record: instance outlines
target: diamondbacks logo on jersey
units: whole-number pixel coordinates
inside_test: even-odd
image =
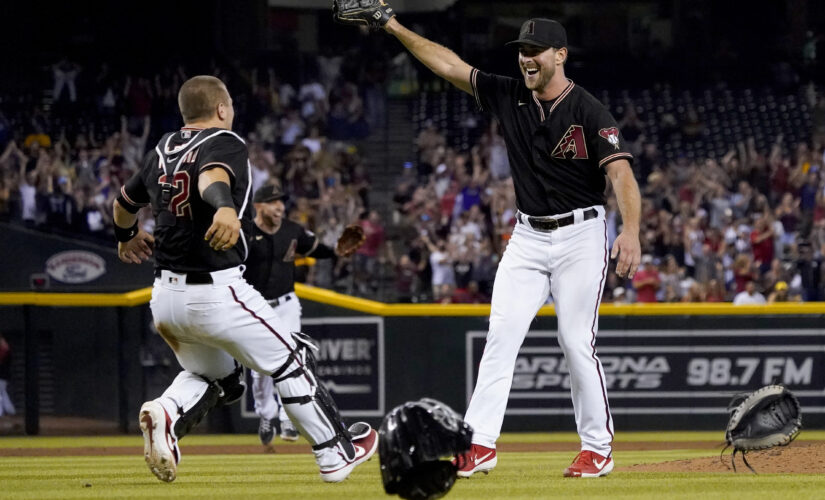
[[[584,136],[583,127],[579,125],[571,125],[565,134],[553,150],[551,156],[555,158],[572,159],[588,159],[588,155]]]
[[[599,130],[599,135],[605,139],[618,150],[619,148],[619,131],[615,126],[610,128],[606,128]]]
[[[295,259],[297,244],[297,239],[292,239],[283,259],[283,262],[293,262]]]

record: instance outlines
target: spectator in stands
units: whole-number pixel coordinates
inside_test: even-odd
[[[700,302],[705,302],[706,297],[704,288],[702,284],[688,277],[681,284],[683,290],[681,302],[693,303]]]
[[[817,196],[821,189],[818,171],[819,171],[819,165],[811,165],[810,170],[805,177],[805,180],[799,190],[800,208],[801,213],[799,227],[799,236],[803,238],[807,238],[811,232],[816,207]]]
[[[756,221],[754,228],[750,236],[751,245],[754,259],[754,265],[758,267],[760,273],[768,272],[774,257],[774,232],[772,227],[770,218],[766,215],[760,215]]]
[[[705,295],[704,302],[724,302],[728,300],[727,295],[723,283],[720,279],[713,278],[708,281],[705,290]]]
[[[11,348],[1,332],[0,335],[0,417],[5,416],[11,416],[17,413],[8,392],[8,384],[11,377]]]
[[[784,281],[779,281],[774,285],[773,290],[769,295],[767,299],[767,303],[771,304],[779,302],[787,302],[792,300],[789,295],[788,284]]]
[[[80,66],[64,57],[58,62],[52,66],[52,71],[54,83],[52,93],[52,98],[56,104],[61,103],[64,87],[65,89],[68,102],[73,103],[77,102],[77,96],[76,79],[81,70]]]
[[[612,304],[617,305],[625,304],[629,303],[628,299],[626,295],[626,291],[624,287],[619,286],[614,289],[612,293]]]
[[[472,304],[489,303],[490,298],[484,295],[485,294],[480,293],[478,283],[474,281],[470,281],[463,287],[457,285],[452,294],[450,302],[457,304]]]
[[[365,232],[366,240],[354,255],[354,274],[357,287],[361,293],[366,293],[368,284],[373,291],[377,291],[379,282],[379,259],[383,250],[385,239],[385,231],[378,212],[373,210],[369,212],[363,212],[359,223]]]
[[[426,182],[435,169],[441,162],[444,154],[446,143],[446,138],[443,134],[439,132],[433,120],[429,119],[424,122],[423,127],[416,139],[415,144],[418,149],[419,158],[418,165],[419,180]]]
[[[650,254],[644,254],[641,258],[641,268],[634,276],[632,280],[633,285],[636,292],[636,298],[637,302],[646,303],[652,303],[657,302],[656,294],[661,285],[659,273]]]
[[[780,204],[775,208],[775,217],[781,223],[783,232],[782,236],[778,241],[783,245],[789,245],[795,243],[797,236],[797,229],[800,218],[800,199],[794,197],[792,193],[787,192],[782,195]]]
[[[801,296],[804,301],[815,301],[820,300],[819,291],[823,267],[821,261],[815,260],[811,243],[807,241],[803,241],[798,244],[798,255],[796,260],[797,266],[797,271],[800,277]]]
[[[498,128],[498,121],[491,120],[490,125],[481,140],[480,144],[493,180],[501,180],[510,176],[510,166],[505,143],[503,138],[500,134]]]
[[[408,254],[403,254],[395,263],[395,282],[397,298],[397,302],[404,303],[416,302],[420,288],[420,280],[419,275],[426,263],[422,261],[417,264],[412,260]]]
[[[756,290],[756,283],[753,281],[748,281],[745,286],[744,290],[736,295],[733,300],[733,305],[761,305],[766,303],[765,296]]]
[[[671,254],[667,254],[662,261],[659,273],[660,285],[657,295],[657,301],[664,302],[670,302],[667,299],[668,290],[676,296],[672,298],[678,299],[682,296],[678,293],[680,292],[679,283],[684,278],[685,269],[680,267],[675,257]]]
[[[429,257],[429,261],[432,272],[431,283],[434,301],[438,302],[443,299],[444,285],[451,287],[455,285],[455,279],[453,265],[453,257],[451,253],[446,240],[440,239],[434,244],[427,233],[423,233],[421,237],[422,241],[426,244],[430,253]]]

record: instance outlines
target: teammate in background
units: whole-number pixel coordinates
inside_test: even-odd
[[[377,433],[365,423],[356,423],[348,429],[343,426],[338,410],[325,387],[317,381],[312,350],[316,348],[305,336],[291,334],[260,294],[242,277],[248,249],[245,237],[252,228],[248,152],[244,141],[231,131],[234,113],[231,97],[222,81],[212,76],[195,76],[182,85],[177,98],[185,127],[163,136],[154,150],[147,155],[140,170],[124,185],[113,207],[119,258],[125,262],[140,263],[155,253],[155,278],[150,305],[156,329],[173,350],[183,370],[159,398],[143,403],[138,418],[143,433],[145,458],[150,469],[161,481],[174,481],[180,457],[178,442],[214,407],[236,401],[243,394],[242,371],[235,359],[252,369],[272,376],[293,422],[311,444],[324,482],[342,482],[358,464],[369,459],[377,447]],[[136,214],[140,207],[151,204],[156,220],[154,237],[137,228]]]
[[[639,225],[640,195],[630,163],[632,157],[614,119],[598,100],[565,76],[564,66],[568,56],[566,31],[560,23],[549,19],[530,19],[522,25],[519,38],[511,43],[518,49],[517,60],[522,80],[482,72],[463,61],[453,52],[404,28],[385,5],[372,18],[385,20],[384,29],[396,37],[417,58],[439,76],[475,97],[477,105],[498,119],[509,155],[518,211],[513,235],[498,267],[493,291],[489,331],[476,385],[465,419],[474,429],[473,445],[458,473],[463,477],[492,470],[497,463],[495,443],[499,435],[511,386],[516,356],[533,319],[551,292],[558,317],[558,339],[569,368],[575,417],[582,450],[564,471],[565,477],[598,477],[613,470],[612,445],[614,434],[603,369],[595,350],[599,306],[608,265],[607,227],[604,216],[606,177],[610,179],[624,223],[610,253],[617,261],[616,274],[632,278],[640,261]]]
[[[336,255],[334,249],[320,243],[316,236],[295,222],[284,218],[286,196],[278,185],[265,185],[258,189],[253,196],[253,202],[256,213],[250,240],[250,252],[244,277],[256,290],[260,291],[288,332],[299,332],[301,328],[301,306],[294,292],[295,270],[294,261],[297,254],[322,259],[331,258]],[[287,414],[281,410],[282,405],[272,379],[253,371],[252,393],[255,401],[255,411],[260,416],[259,434],[262,444],[267,445],[272,441],[275,430],[272,423],[277,416],[280,421],[280,435],[283,440],[296,441],[299,435]]]

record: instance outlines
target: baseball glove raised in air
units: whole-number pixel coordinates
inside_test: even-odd
[[[338,256],[344,257],[352,255],[358,248],[362,246],[366,239],[366,235],[362,227],[357,224],[351,224],[345,228],[342,234],[337,241],[335,251]]]
[[[727,406],[730,416],[726,431],[726,447],[733,447],[732,464],[735,472],[735,454],[741,451],[744,462],[752,472],[756,473],[746,460],[746,452],[754,450],[762,450],[774,447],[787,445],[797,437],[801,428],[801,409],[799,401],[788,389],[781,385],[768,385],[748,394],[736,395]]]
[[[336,22],[347,25],[355,25],[366,26],[372,29],[381,29],[395,14],[393,9],[382,0],[333,0],[333,18]]]

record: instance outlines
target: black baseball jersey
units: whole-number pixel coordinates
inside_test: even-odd
[[[182,273],[214,271],[239,266],[247,256],[248,246],[244,235],[248,235],[253,224],[250,197],[250,177],[247,147],[242,139],[230,131],[216,128],[204,129],[183,128],[179,131],[167,134],[162,138],[155,149],[146,155],[141,169],[130,178],[120,191],[124,200],[135,208],[151,203],[156,222],[154,232],[155,244],[154,253],[156,269],[169,270]],[[214,251],[203,238],[211,225],[215,209],[200,198],[198,187],[199,173],[213,168],[222,168],[229,174],[232,194],[236,209],[241,217],[241,235],[237,244],[227,251]],[[165,225],[158,216],[162,209],[162,186],[171,177],[172,190],[168,210],[175,216],[173,224]]]
[[[499,121],[508,152],[518,209],[529,215],[542,216],[566,213],[574,209],[606,204],[604,165],[621,157],[632,162],[632,157],[613,117],[595,97],[571,81],[561,94],[553,101],[542,102],[518,79],[485,73],[474,68],[471,73],[471,85],[479,107],[495,116]]]
[[[262,231],[254,222],[250,240],[250,253],[247,263],[247,268],[244,274],[245,279],[268,300],[277,298],[294,290],[294,261],[297,254],[311,256],[318,258],[327,258],[334,255],[333,250],[319,242],[316,236],[295,222],[284,219],[279,228],[273,235]]]

